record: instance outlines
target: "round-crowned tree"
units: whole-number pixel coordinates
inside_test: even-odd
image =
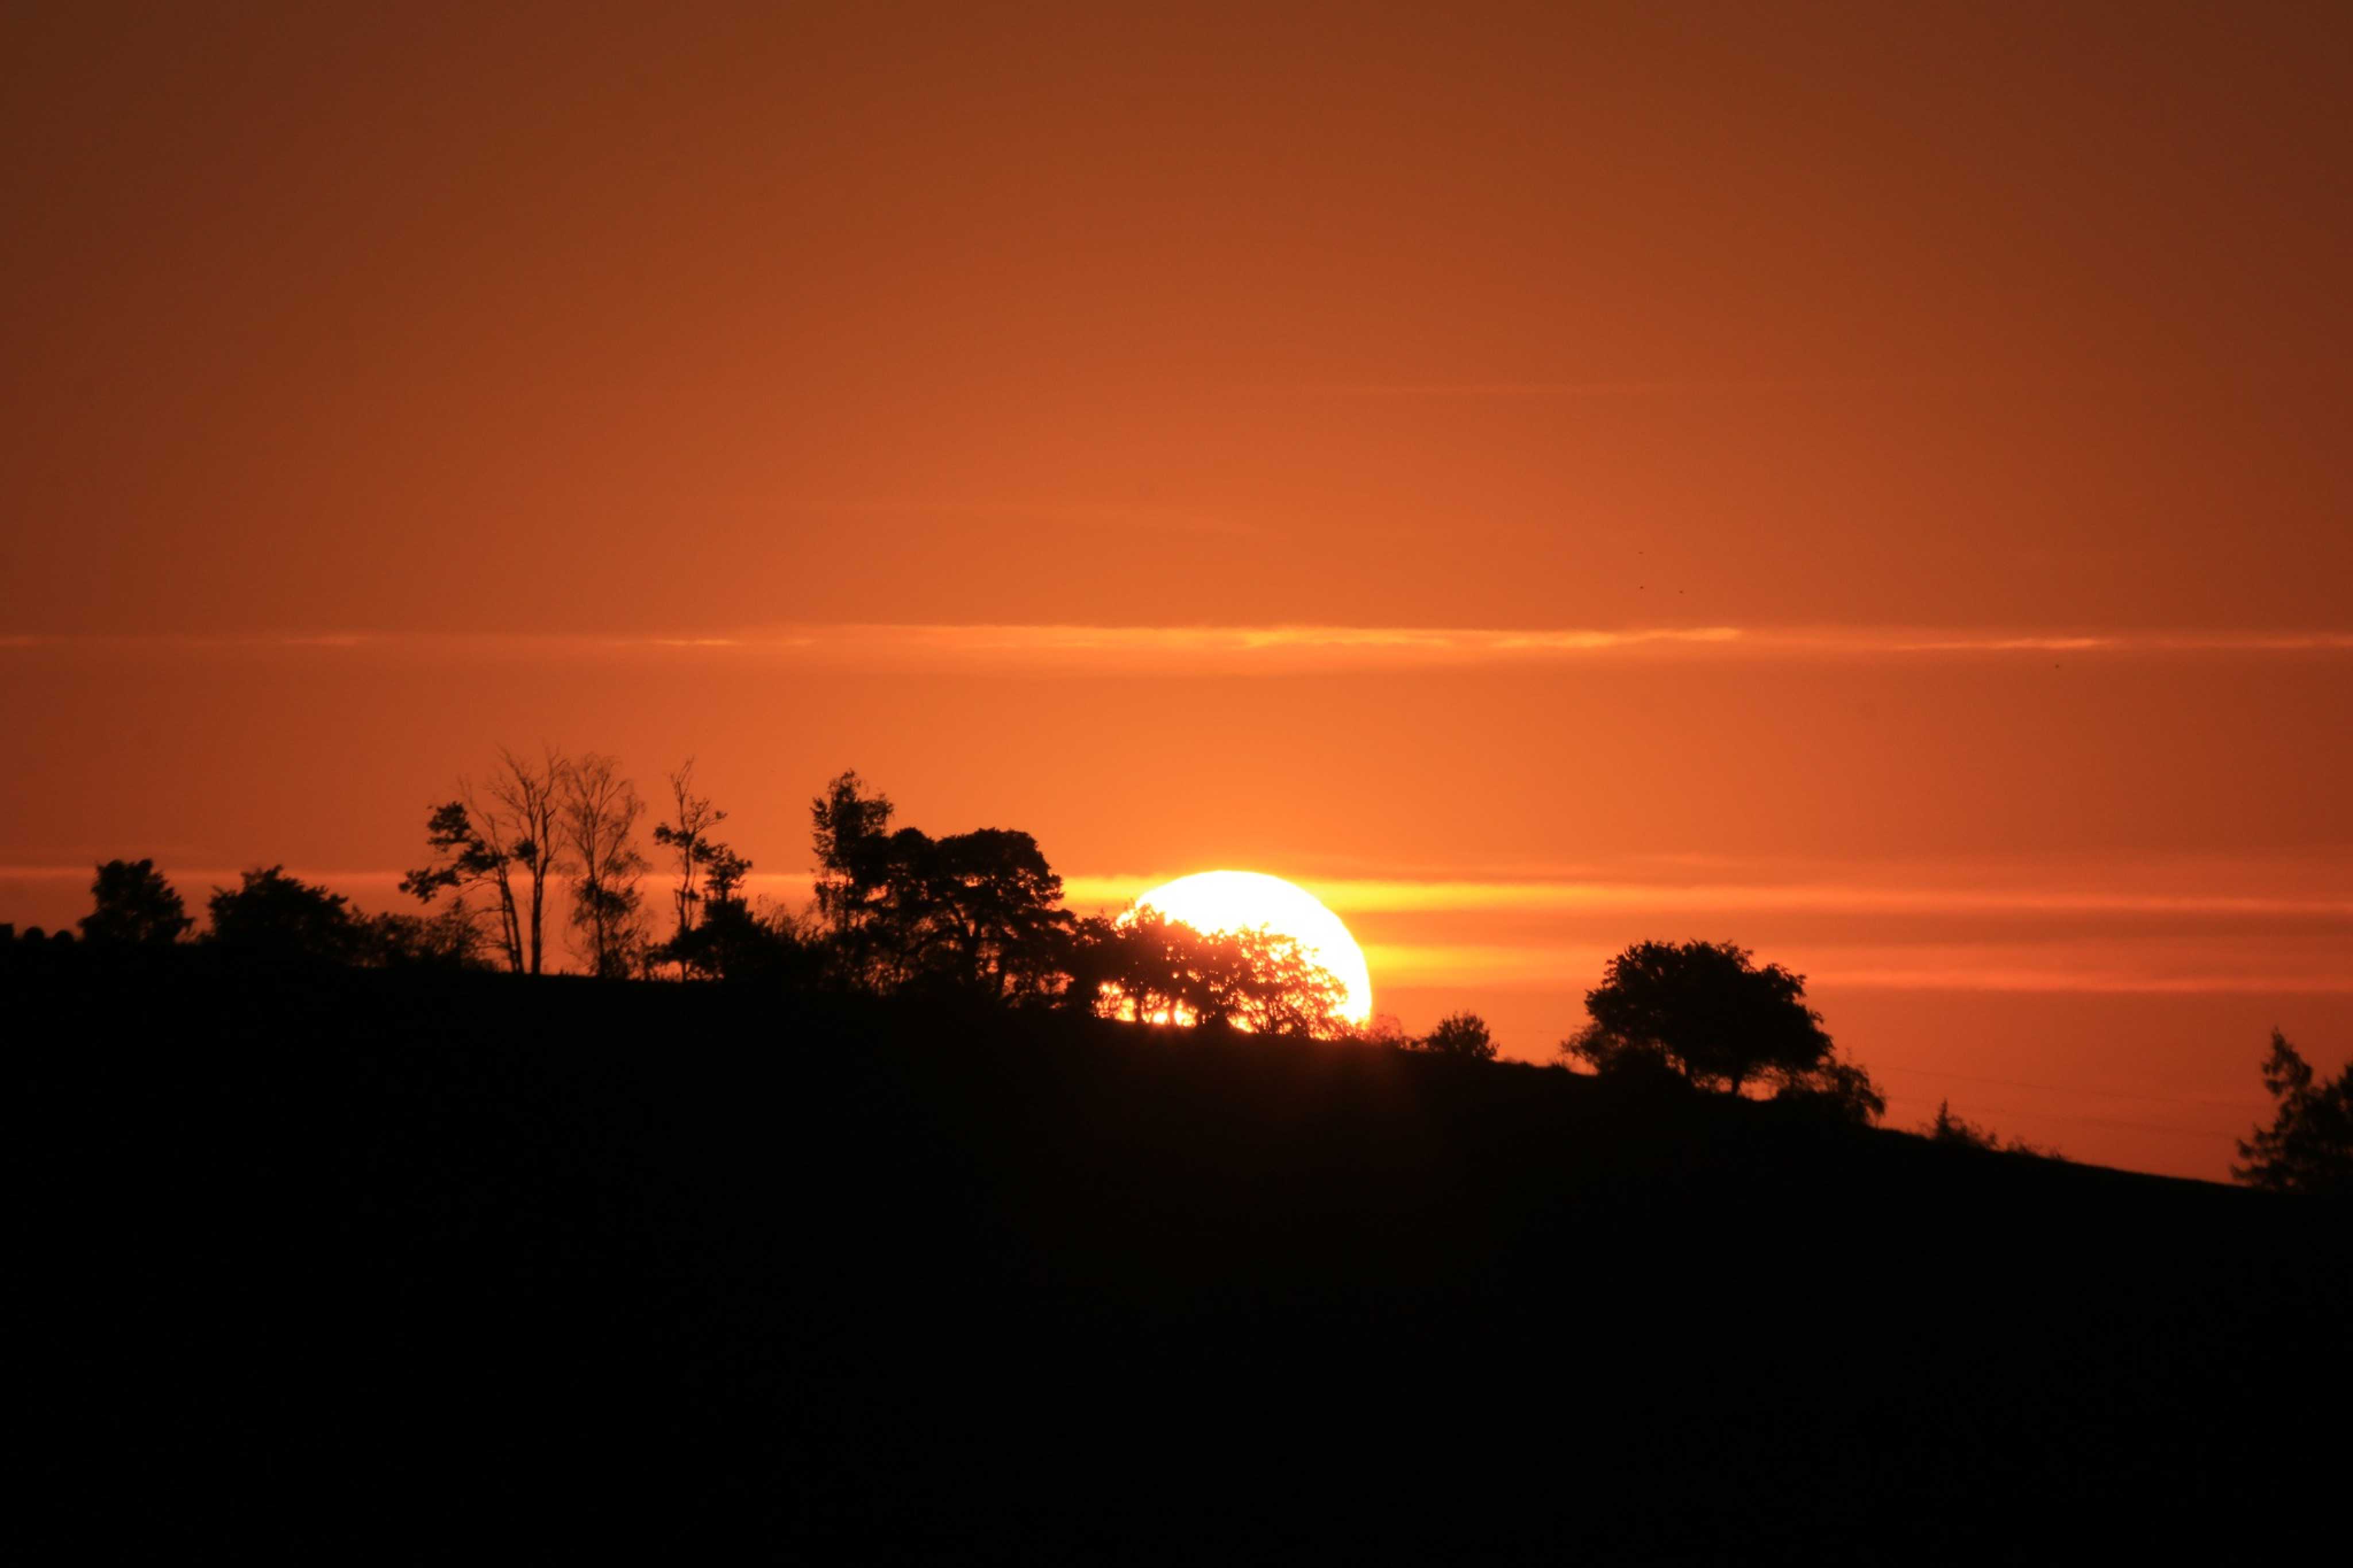
[[[1806,1079],[1831,1059],[1832,1043],[1818,1013],[1806,1005],[1802,977],[1775,964],[1756,967],[1749,952],[1733,943],[1644,942],[1631,945],[1609,962],[1602,983],[1584,999],[1593,1026],[1569,1045],[1573,1052],[1606,1073],[1620,1059],[1658,1061],[1695,1083],[1719,1087],[1737,1095],[1746,1084],[1764,1078],[1788,1083]]]
[[[1497,1053],[1487,1025],[1478,1014],[1465,1010],[1451,1013],[1442,1017],[1430,1034],[1411,1043],[1409,1048],[1428,1054],[1471,1060],[1493,1060]]]

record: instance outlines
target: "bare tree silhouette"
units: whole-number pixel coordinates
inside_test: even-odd
[[[711,838],[711,830],[729,816],[708,797],[693,793],[694,759],[690,757],[667,777],[673,801],[674,822],[657,823],[651,832],[652,840],[676,857],[678,883],[672,893],[675,914],[674,937],[683,937],[696,923],[697,911],[709,895],[704,885],[707,869],[716,857],[726,857],[732,883],[738,883],[751,864]],[[722,897],[732,895],[732,885],[720,892]]]
[[[579,954],[599,978],[623,978],[633,972],[645,944],[640,881],[649,863],[636,847],[634,833],[646,807],[631,782],[620,774],[616,758],[591,752],[563,765],[557,774],[555,824],[573,867],[571,920],[580,942]]]
[[[401,889],[428,905],[445,890],[457,892],[462,906],[465,890],[480,886],[491,892],[490,915],[497,921],[497,947],[512,972],[537,974],[543,972],[546,882],[561,870],[555,826],[558,784],[568,766],[559,752],[543,743],[541,759],[529,762],[502,746],[497,769],[479,790],[470,780],[460,778],[459,797],[431,808],[426,837],[435,859],[403,877]]]

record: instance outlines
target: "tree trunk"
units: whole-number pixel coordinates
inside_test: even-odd
[[[521,927],[511,879],[505,864],[502,860],[496,869],[495,883],[500,906],[501,944],[511,973],[522,973],[524,963]]]

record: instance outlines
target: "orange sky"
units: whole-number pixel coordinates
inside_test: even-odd
[[[764,873],[804,869],[806,797],[855,764],[929,829],[1024,826],[1090,896],[1213,865],[1278,871],[1326,891],[1370,946],[1382,1002],[1414,1026],[1472,1005],[1516,1055],[1546,1055],[1609,951],[1640,936],[1734,938],[1808,973],[1834,1035],[1895,1089],[1894,1122],[1956,1108],[2082,1156],[2213,1176],[2262,1103],[2253,1068],[2274,1022],[2329,1064],[2353,1050],[2353,510],[2349,18],[2328,6],[2053,8],[1440,7],[737,7],[12,8],[0,20],[0,920],[77,914],[93,858],[152,853],[194,893],[242,863],[283,859],[383,905],[426,805],[502,741],[617,751],[647,784],[692,752]]]

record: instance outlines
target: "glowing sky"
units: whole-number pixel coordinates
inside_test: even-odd
[[[541,5],[16,7],[0,16],[0,920],[70,919],[97,857],[151,854],[189,890],[276,860],[387,905],[428,803],[505,741],[617,752],[646,784],[691,752],[775,893],[806,871],[806,798],[855,765],[925,829],[1028,828],[1089,908],[1187,870],[1243,866],[1297,879],[1346,918],[1409,1027],[1475,1006],[1510,1055],[1546,1056],[1609,952],[1641,936],[1731,938],[1808,974],[1831,1030],[1916,1123],[1945,1096],[1971,1119],[2088,1157],[2215,1176],[2263,1102],[2253,1072],[2274,1023],[2332,1067],[2353,1049],[2353,462],[2348,13],[2336,6],[1230,7]]]

